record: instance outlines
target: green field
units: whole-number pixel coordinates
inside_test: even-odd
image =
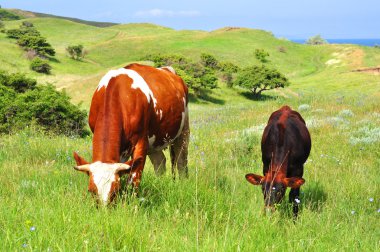
[[[114,206],[107,208],[97,208],[87,189],[87,176],[74,170],[72,152],[76,151],[91,161],[91,138],[72,138],[44,134],[31,127],[13,135],[0,135],[0,251],[248,251],[380,251],[380,177],[378,172],[380,165],[380,74],[351,72],[352,70],[379,65],[380,50],[351,45],[308,46],[277,39],[267,32],[247,29],[223,29],[211,32],[197,31],[179,31],[148,24],[131,24],[100,28],[53,18],[29,18],[57,51],[56,62],[52,62],[53,72],[47,76],[30,72],[29,63],[23,56],[22,50],[0,32],[0,69],[12,72],[25,72],[38,79],[40,83],[47,81],[66,89],[76,103],[81,101],[87,110],[94,89],[102,75],[109,69],[118,67],[137,60],[148,52],[182,53],[196,60],[203,51],[211,53],[221,60],[229,60],[241,66],[256,63],[253,52],[255,48],[262,48],[269,52],[269,64],[281,70],[291,81],[289,88],[269,92],[260,100],[249,100],[239,88],[229,89],[222,84],[205,99],[194,100],[190,105],[191,142],[189,148],[189,179],[172,181],[169,166],[166,175],[156,178],[151,163],[147,161],[138,198],[132,197],[128,193],[121,195]],[[296,223],[291,216],[291,208],[285,201],[273,215],[263,215],[263,201],[260,188],[250,185],[243,176],[248,172],[261,173],[260,139],[264,127],[271,113],[285,104],[300,112],[306,121],[312,137],[312,151],[305,168],[305,183],[302,187],[301,201],[302,209]],[[82,62],[71,60],[65,54],[65,46],[81,42],[89,51],[88,57]],[[6,28],[17,27],[21,21],[6,21]],[[279,45],[286,47],[286,53],[278,52]]]

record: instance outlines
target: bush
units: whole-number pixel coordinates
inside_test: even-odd
[[[17,44],[24,48],[26,50],[35,50],[39,56],[44,57],[53,56],[55,55],[55,51],[49,43],[47,43],[45,38],[38,36],[34,36],[26,34],[24,35],[23,35],[18,39]]]
[[[17,20],[21,19],[21,17],[11,12],[4,9],[0,9],[0,20],[9,21],[13,20]]]
[[[264,91],[276,88],[284,87],[289,85],[287,78],[281,74],[278,70],[274,69],[267,68],[267,67],[263,65],[261,66],[253,66],[242,69],[238,74],[234,84],[248,89],[255,95],[260,95]]]
[[[13,74],[9,74],[9,75],[4,72],[0,72],[0,85],[2,85],[13,90],[14,91],[18,93],[23,93],[29,90],[33,90],[36,86],[37,84],[36,80],[28,78],[23,74],[17,73]]]
[[[84,49],[82,45],[74,45],[72,46],[68,46],[66,49],[66,50],[69,54],[72,59],[78,60],[82,59],[86,55],[86,51]]]
[[[282,53],[286,53],[287,50],[286,47],[282,46],[279,46],[277,49],[278,51]]]
[[[190,89],[194,90],[195,94],[200,94],[202,88],[207,88],[212,89],[217,87],[217,78],[214,69],[207,67],[199,62],[194,63],[189,59],[181,55],[168,55],[156,54],[154,55],[148,55],[142,59],[145,60],[149,60],[154,62],[154,67],[170,66],[174,67],[178,75],[181,76]]]
[[[31,28],[29,27],[34,27],[33,23],[27,21],[23,21],[21,26],[24,27]]]
[[[201,59],[201,64],[206,67],[216,70],[218,68],[218,64],[219,64],[217,60],[213,55],[205,53],[202,53],[200,57]]]
[[[16,74],[8,75],[2,72],[0,75],[0,133],[10,133],[28,127],[34,123],[41,127],[42,129],[59,134],[84,136],[90,134],[86,127],[86,112],[81,110],[76,106],[70,103],[70,99],[65,92],[58,92],[52,85],[42,86],[36,85],[36,81],[32,80],[21,74]],[[24,83],[22,90],[17,83]]]
[[[0,29],[4,28],[5,25],[4,24],[0,19]]]
[[[48,62],[48,61],[42,59],[38,57],[35,57],[31,62],[30,66],[31,70],[35,71],[39,73],[41,73],[50,74],[51,68],[51,67]]]
[[[306,44],[312,45],[316,45],[327,44],[327,41],[321,37],[322,36],[318,34],[318,35],[311,37],[306,41]]]
[[[267,62],[266,56],[267,58],[269,55],[269,53],[262,49],[255,49],[254,55],[255,53],[255,58],[259,60],[259,61],[263,63]]]

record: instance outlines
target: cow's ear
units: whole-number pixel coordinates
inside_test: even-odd
[[[258,185],[262,184],[262,182],[264,177],[259,175],[253,174],[246,174],[245,177],[246,178],[248,182],[252,183],[254,185]]]
[[[285,178],[284,181],[283,181],[286,186],[294,189],[298,188],[305,183],[305,180],[302,178],[296,177],[292,177],[290,178]]]
[[[88,162],[83,158],[79,156],[76,152],[73,152],[73,155],[77,165],[79,166],[82,165],[89,164],[89,162]]]
[[[120,177],[128,173],[133,172],[136,168],[142,164],[143,160],[143,158],[142,157],[138,157],[138,158],[130,160],[124,163],[126,168],[124,169],[118,169],[117,172]]]

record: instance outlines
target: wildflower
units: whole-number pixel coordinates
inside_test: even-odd
[[[355,213],[354,209],[353,211],[352,209],[351,214],[354,215]]]
[[[369,198],[369,201],[372,202],[375,200],[373,198]]]
[[[276,190],[275,186],[274,188],[273,186],[272,190]]]
[[[25,248],[29,245],[25,243],[21,245],[23,246],[21,247]]]
[[[32,230],[32,232],[36,230],[36,229],[33,225],[30,229],[31,232]]]
[[[300,204],[301,201],[297,198],[296,197],[295,202],[298,204]]]

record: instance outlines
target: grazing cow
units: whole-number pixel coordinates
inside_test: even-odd
[[[253,174],[247,174],[246,179],[251,183],[255,185],[261,185],[266,209],[274,210],[275,204],[280,203],[284,196],[287,186],[291,188],[289,199],[293,204],[293,214],[297,217],[298,210],[300,186],[306,181],[302,178],[303,174],[303,166],[309,155],[311,147],[311,141],[309,132],[303,119],[299,113],[293,110],[288,106],[283,106],[282,108],[272,113],[263,134],[261,144],[263,167],[263,172],[264,176]]]
[[[120,177],[125,174],[129,174],[128,182],[137,188],[140,182],[147,154],[153,164],[156,174],[159,175],[164,173],[166,160],[163,151],[169,145],[173,176],[174,178],[176,166],[180,177],[188,177],[187,159],[189,134],[188,103],[188,88],[171,67],[155,68],[138,64],[132,64],[123,68],[109,71],[101,80],[93,96],[89,116],[89,124],[93,134],[93,149],[92,164],[86,161],[76,153],[73,154],[77,164],[74,168],[89,175],[89,191],[98,196],[98,200],[105,205],[112,201],[116,193],[120,188]]]

